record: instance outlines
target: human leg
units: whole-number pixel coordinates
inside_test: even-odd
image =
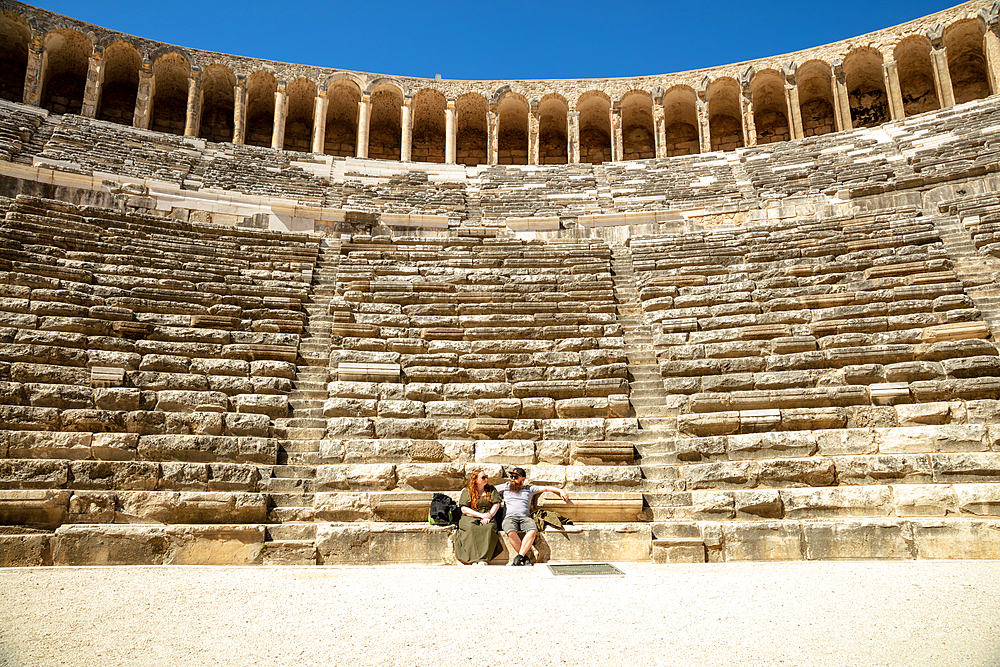
[[[525,533],[524,538],[520,542],[518,549],[518,553],[522,556],[526,556],[532,546],[538,530],[530,530]]]

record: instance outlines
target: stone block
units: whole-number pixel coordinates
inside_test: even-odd
[[[396,464],[395,469],[397,485],[402,489],[412,489],[422,491],[457,491],[462,489],[467,481],[465,473],[465,463],[448,462],[446,463],[428,463]]]
[[[898,454],[896,455],[867,455],[838,457],[835,464],[838,482],[843,485],[877,485],[889,482],[918,484],[932,482],[932,471],[928,454]]]
[[[682,468],[682,474],[687,484],[687,489],[712,489],[751,488],[757,485],[759,478],[758,464],[754,461],[736,461],[689,465]]]
[[[325,437],[332,440],[343,440],[359,438],[374,438],[374,423],[372,419],[361,417],[340,417],[329,419],[327,425],[327,429]]]
[[[857,487],[841,487],[810,489],[782,489],[780,492],[786,519],[813,519],[865,517],[882,517],[891,516],[894,510],[889,486],[859,486]]]
[[[365,524],[344,525],[328,524],[321,524],[317,526],[316,544],[318,555],[318,565],[370,565],[370,554],[371,532],[369,525]]]
[[[52,565],[52,535],[45,533],[32,533],[30,534],[0,534],[0,567],[28,567]]]
[[[943,517],[950,514],[958,514],[958,501],[953,487],[949,485],[923,484],[903,484],[891,486],[896,515],[900,517]]]
[[[938,483],[960,483],[993,482],[1000,480],[1000,453],[982,453],[971,452],[967,453],[952,453],[934,454],[930,456],[934,477],[934,481]]]
[[[546,494],[539,497],[536,502],[539,508],[552,510],[576,523],[584,522],[601,523],[617,523],[643,520],[644,515],[642,494],[635,492],[603,492],[599,493],[573,492],[569,502],[564,502],[561,498]]]
[[[423,524],[387,524],[371,523],[369,527],[369,561],[370,565],[415,563],[424,564],[455,564],[455,559],[452,538],[453,530],[446,527],[440,527]]]
[[[0,433],[0,437],[6,444],[6,456],[10,458],[23,459],[67,459],[72,460],[85,459],[91,456],[92,437],[91,433],[63,432],[10,431]]]
[[[395,466],[386,463],[375,464],[321,465],[316,467],[316,472],[314,483],[316,490],[329,491],[387,490],[394,488],[396,484],[396,475]]]
[[[804,557],[802,525],[796,521],[738,521],[722,524],[724,557],[727,562],[744,561],[771,561],[802,560]]]
[[[235,411],[239,413],[262,414],[274,419],[288,417],[288,396],[279,394],[270,395],[262,394],[240,394],[232,397],[233,404]]]
[[[877,451],[874,429],[862,428],[835,430],[827,430],[814,432],[818,448],[818,454],[824,456],[839,456],[855,454],[869,454]]]
[[[878,452],[885,454],[915,453],[924,452],[969,452],[984,451],[988,449],[985,438],[986,432],[985,426],[978,424],[962,425],[948,424],[885,429],[881,428],[875,429]]]
[[[317,492],[314,497],[314,513],[317,520],[323,521],[346,522],[359,522],[370,521],[374,519],[374,513],[371,496],[366,493],[357,493]],[[322,529],[320,526],[317,539]]]
[[[1000,520],[925,519],[912,519],[910,522],[918,556],[922,559],[1000,559]]]
[[[772,487],[805,487],[832,486],[835,482],[835,472],[833,460],[828,458],[812,457],[792,459],[777,459],[760,461],[758,469],[761,484]]]
[[[959,510],[964,514],[979,516],[1000,516],[1000,489],[996,484],[955,484],[953,488]]]
[[[961,403],[937,402],[930,403],[907,405],[899,405],[895,407],[898,423],[904,427],[928,425],[938,425],[947,424],[953,421],[953,408],[960,408]]]
[[[53,539],[53,564],[59,566],[137,565],[158,565],[163,564],[168,544],[165,527],[149,525],[101,525],[65,525],[58,528]]]
[[[167,549],[162,563],[173,565],[246,565],[259,564],[265,537],[265,528],[261,525],[175,525],[166,527],[164,531],[167,541]]]
[[[47,527],[59,526],[66,521],[71,492],[60,490],[15,490],[0,490],[0,525],[25,525]]]
[[[564,531],[546,530],[536,538],[536,550],[539,562],[649,562],[652,542],[650,523],[626,523],[624,524],[582,524],[567,526]]]
[[[596,440],[605,440],[605,420],[601,418],[590,418],[588,419],[545,419],[542,426],[545,439],[558,440],[573,440],[577,441]]]
[[[679,432],[689,436],[700,437],[734,434],[740,430],[740,413],[736,411],[727,411],[704,414],[682,414],[677,416],[677,428]]]
[[[433,494],[432,492],[418,491],[391,491],[371,494],[371,504],[376,518],[381,521],[398,522],[426,522]],[[452,492],[453,497],[457,500],[459,493]]]
[[[528,440],[480,440],[475,443],[475,462],[480,463],[491,463],[521,465],[530,465],[535,463],[535,442]]]
[[[599,491],[618,490],[626,488],[634,488],[640,485],[642,480],[642,472],[640,466],[591,466],[575,465],[566,467],[565,473],[567,486],[572,492],[581,491]],[[529,479],[535,480],[534,475],[529,475]],[[531,473],[535,472],[536,468],[532,468]]]
[[[806,431],[798,432],[776,432],[730,435],[727,439],[727,451],[731,460],[785,458],[796,458],[813,456],[818,448],[815,437],[812,432]]]
[[[704,491],[691,491],[690,517],[697,520],[720,520],[731,519],[735,517],[734,499],[731,492],[712,490]]]
[[[229,407],[229,398],[223,392],[201,391],[183,391],[167,390],[157,392],[156,410],[167,412],[226,412]],[[234,397],[234,401],[240,397]]]
[[[67,486],[69,478],[69,466],[66,460],[37,460],[9,459],[0,461],[0,489],[34,489],[49,490]]]
[[[837,521],[808,521],[803,523],[806,557],[810,560],[898,559],[916,559],[917,552],[910,523],[905,521],[880,519],[849,519]]]
[[[784,510],[779,491],[774,489],[756,489],[752,490],[735,490],[731,492],[734,500],[734,507],[737,519],[746,520],[773,519],[782,519]]]

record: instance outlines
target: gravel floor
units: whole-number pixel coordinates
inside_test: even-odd
[[[0,665],[17,667],[134,665],[159,666],[476,665],[709,665],[882,666],[1000,666],[1000,561],[917,561],[670,565],[619,565],[627,574],[616,577],[554,577],[546,567],[211,568],[207,567],[52,568],[0,570]]]

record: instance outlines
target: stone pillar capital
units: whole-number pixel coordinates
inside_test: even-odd
[[[926,31],[926,35],[931,42],[933,48],[937,49],[943,47],[943,38],[944,26],[941,24],[937,24]]]

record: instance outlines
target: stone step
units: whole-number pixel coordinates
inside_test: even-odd
[[[304,451],[300,452],[292,451],[279,451],[278,458],[279,463],[290,465],[303,466],[314,466],[320,464],[320,456],[318,451]]]
[[[286,426],[290,429],[296,429],[325,430],[327,423],[326,419],[320,418],[292,418],[287,420]]]
[[[317,529],[317,525],[313,523],[284,523],[282,524],[266,526],[266,539],[274,541],[310,541],[315,540]]]
[[[289,465],[276,465],[271,467],[272,478],[295,478],[310,479],[315,478],[315,467],[311,466]]]
[[[286,428],[284,437],[286,441],[318,441],[324,438],[326,431],[325,425],[323,428],[316,428],[294,427]]]
[[[314,495],[310,493],[281,492],[275,493],[268,493],[268,499],[271,506],[275,508],[284,508],[305,507],[312,508],[314,501]]]
[[[268,521],[274,524],[283,524],[289,522],[306,522],[315,520],[315,514],[310,502],[309,505],[278,507],[269,508],[267,515]]]

